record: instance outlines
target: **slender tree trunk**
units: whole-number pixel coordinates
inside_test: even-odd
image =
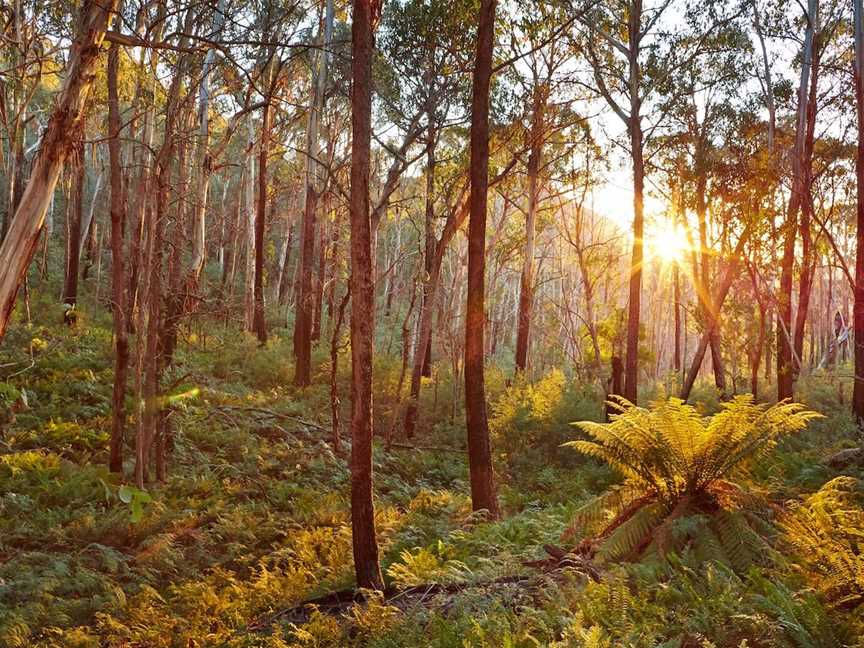
[[[821,54],[818,34],[814,34],[812,59],[810,71],[810,84],[806,112],[806,131],[802,164],[802,195],[800,209],[800,222],[799,229],[802,240],[802,257],[799,284],[798,308],[796,314],[793,344],[797,360],[794,375],[797,377],[803,369],[803,347],[807,316],[808,318],[813,275],[815,271],[816,260],[813,250],[811,231],[811,218],[813,211],[812,178],[812,165],[817,107],[818,87]],[[814,16],[814,21],[818,22],[818,16]]]
[[[491,77],[496,0],[481,0],[478,21],[477,44],[473,80],[470,140],[470,211],[468,241],[468,260],[466,326],[464,360],[466,414],[472,505],[474,510],[486,510],[494,519],[499,515],[490,444],[486,405],[484,369],[485,291],[485,251],[489,150],[489,89]]]
[[[123,473],[123,444],[126,420],[125,399],[129,353],[126,318],[127,311],[126,294],[125,260],[123,246],[125,235],[125,204],[121,164],[119,136],[121,128],[120,123],[118,89],[119,45],[112,44],[108,57],[107,84],[108,88],[110,183],[111,248],[112,256],[112,312],[114,328],[114,379],[112,397],[112,421],[109,468],[111,472]]]
[[[429,300],[429,280],[432,270],[433,259],[436,249],[436,242],[434,218],[436,160],[435,159],[437,136],[434,125],[433,112],[430,107],[427,111],[427,117],[429,124],[427,132],[426,188],[425,203],[424,238],[424,267],[426,275],[423,287],[423,293],[421,305]],[[432,365],[432,342],[431,335],[423,351],[422,376],[431,377]]]
[[[322,48],[318,58],[318,68],[312,91],[306,135],[306,160],[303,214],[300,236],[300,254],[298,270],[298,284],[293,341],[295,364],[294,385],[302,387],[311,384],[311,352],[314,309],[313,274],[316,221],[315,213],[318,196],[317,166],[320,149],[318,139],[320,114],[323,109],[327,75],[328,57],[327,53],[332,37],[334,15],[333,0],[327,0],[323,30],[321,38]]]
[[[351,245],[351,312],[352,398],[351,505],[353,551],[357,584],[361,588],[383,589],[383,581],[379,564],[374,515],[372,473],[373,408],[372,375],[374,336],[375,281],[372,254],[372,236],[369,197],[371,126],[372,61],[375,49],[374,28],[380,15],[381,5],[379,0],[353,0],[352,43],[352,141],[350,203]]]
[[[263,276],[264,262],[264,243],[267,200],[267,161],[269,150],[271,119],[271,109],[269,101],[264,106],[262,112],[261,138],[259,151],[258,172],[258,201],[255,225],[255,257],[254,304],[253,325],[260,345],[264,345],[267,340],[267,334],[264,307]]]
[[[209,148],[209,134],[210,76],[215,60],[215,48],[209,48],[203,62],[198,93],[198,132],[196,146],[195,194],[193,223],[192,254],[186,289],[187,295],[194,295],[198,290],[198,286],[206,259],[206,211],[208,199],[210,179],[213,171],[213,163]],[[218,0],[213,19],[214,32],[217,38],[221,33],[225,19],[225,0]]]
[[[633,173],[633,203],[634,207],[633,230],[633,241],[630,268],[627,327],[626,340],[624,397],[632,403],[636,404],[638,393],[638,362],[643,251],[644,207],[644,181],[645,171],[643,153],[643,134],[641,126],[641,70],[639,61],[641,30],[642,7],[641,0],[636,0],[631,7],[628,23],[628,40],[630,47],[628,51],[629,91],[630,97],[629,134]]]
[[[75,305],[77,301],[79,266],[80,256],[81,226],[83,206],[83,196],[86,173],[83,144],[78,149],[74,170],[74,175],[67,215],[66,261],[62,302],[66,304]]]
[[[257,223],[255,203],[255,168],[254,152],[255,136],[253,128],[251,113],[247,117],[248,136],[247,149],[245,164],[247,171],[244,190],[244,213],[246,244],[246,264],[244,276],[244,325],[246,331],[255,332],[255,294],[256,254],[256,229]]]
[[[539,200],[539,172],[541,164],[544,129],[544,118],[546,99],[545,89],[539,85],[535,91],[530,139],[530,152],[527,166],[528,188],[528,198],[523,266],[520,281],[520,292],[517,325],[517,336],[515,356],[515,367],[517,372],[524,372],[527,368],[534,294],[534,266],[536,223]]]
[[[143,108],[140,142],[141,146],[136,147],[136,158],[132,166],[139,168],[135,183],[136,190],[131,210],[131,250],[128,276],[129,284],[127,301],[129,313],[127,321],[132,329],[143,319],[139,315],[139,286],[146,286],[146,277],[143,281],[139,275],[146,256],[143,247],[145,243],[144,234],[149,197],[147,191],[151,184],[152,167],[152,155],[156,102],[156,90],[159,67],[159,49],[150,49],[148,62],[149,70],[144,68],[145,51],[142,47],[140,62],[140,73],[144,80],[139,87],[142,97],[136,97]],[[160,40],[164,29],[167,8],[164,3],[159,3],[154,21],[151,37],[154,41]]]
[[[853,412],[860,430],[864,425],[864,3],[860,0],[854,0],[854,24],[855,56],[854,63],[855,97],[858,131],[856,171],[857,201],[856,205],[857,223],[856,258],[854,301],[854,371]]]
[[[802,62],[798,93],[795,148],[793,158],[793,178],[784,227],[784,243],[781,267],[780,293],[778,301],[777,354],[777,400],[790,399],[793,395],[795,364],[793,360],[792,299],[793,270],[798,214],[805,192],[804,164],[808,95],[808,83],[813,52],[817,0],[808,0],[807,17],[807,24],[802,54]]]

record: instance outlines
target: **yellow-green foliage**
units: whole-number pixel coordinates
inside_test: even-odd
[[[570,422],[577,418],[595,418],[600,416],[599,398],[590,388],[568,379],[561,370],[555,369],[534,383],[529,382],[522,376],[518,376],[494,404],[489,424],[494,446],[509,464],[534,468],[539,464],[544,465],[552,461],[559,463],[568,461],[571,457],[561,451],[559,446],[569,438]]]
[[[751,396],[740,396],[723,405],[720,412],[710,417],[701,417],[696,409],[675,398],[660,402],[647,409],[635,406],[623,399],[617,403],[620,411],[608,424],[581,422],[577,424],[593,440],[575,440],[566,444],[582,453],[603,460],[623,475],[624,482],[606,491],[577,510],[571,529],[587,535],[597,531],[596,548],[601,559],[616,559],[640,552],[652,544],[663,552],[687,516],[700,515],[709,519],[715,526],[687,534],[720,545],[732,565],[746,566],[746,545],[755,540],[747,528],[751,524],[744,515],[729,515],[725,513],[748,510],[758,503],[758,496],[728,480],[744,473],[748,464],[772,449],[780,436],[803,429],[818,414],[806,410],[799,404],[785,402],[770,407],[754,403]]]
[[[857,607],[864,601],[864,492],[858,479],[842,475],[830,481],[800,504],[792,505],[788,513],[781,518],[781,526],[784,532],[783,540],[794,550],[798,569],[818,591],[836,606]]]
[[[448,583],[463,580],[468,570],[467,566],[460,561],[452,559],[452,551],[440,540],[435,548],[417,548],[413,551],[404,550],[400,554],[400,562],[393,563],[388,570],[388,575],[395,584],[403,586],[414,586],[429,583]]]

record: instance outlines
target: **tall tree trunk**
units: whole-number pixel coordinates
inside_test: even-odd
[[[119,110],[118,85],[119,46],[112,43],[108,57],[107,85],[108,89],[109,132],[110,202],[112,270],[112,309],[114,336],[114,379],[112,397],[112,421],[109,468],[112,472],[121,473],[123,469],[123,443],[126,419],[125,400],[129,353],[126,318],[127,311],[126,299],[127,293],[124,250],[125,204],[121,163],[119,135],[121,130]]]
[[[813,212],[813,204],[812,185],[813,181],[812,164],[815,134],[818,90],[818,82],[820,70],[821,49],[819,34],[815,33],[813,40],[813,50],[810,75],[810,84],[806,112],[806,130],[802,168],[802,193],[800,209],[800,222],[799,229],[802,239],[802,257],[799,284],[799,294],[793,342],[796,361],[794,375],[797,377],[803,369],[803,349],[806,321],[808,316],[813,275],[815,271],[816,259],[813,250],[811,231],[811,219]],[[818,13],[814,18],[818,28]]]
[[[163,325],[163,253],[165,238],[165,227],[169,209],[169,190],[172,163],[176,142],[177,121],[183,116],[178,104],[188,54],[183,54],[178,61],[166,98],[165,121],[162,143],[154,159],[154,171],[148,191],[155,199],[147,205],[146,233],[146,291],[142,291],[145,300],[140,309],[137,371],[143,375],[139,380],[141,402],[144,410],[140,412],[136,452],[135,476],[137,488],[143,488],[148,476],[151,452],[156,442],[157,478],[164,481],[166,475],[165,456],[165,420],[159,396],[161,378],[167,357],[165,353],[166,331]],[[186,34],[191,32],[194,11],[190,8],[186,13],[183,28]],[[182,231],[182,224],[176,224],[177,231]],[[175,257],[175,263],[179,266],[179,258]],[[185,36],[180,43],[185,46]]]
[[[434,205],[435,201],[435,180],[436,162],[435,157],[437,138],[437,134],[434,124],[433,111],[430,106],[427,110],[428,127],[427,134],[426,186],[424,230],[424,268],[426,275],[424,279],[422,300],[421,305],[429,300],[429,283],[436,246]],[[431,377],[432,363],[432,342],[431,335],[423,351],[422,376]]]
[[[641,0],[636,0],[632,4],[628,22],[628,60],[630,105],[629,122],[628,126],[633,172],[633,203],[634,207],[633,228],[633,241],[630,268],[625,366],[624,397],[632,403],[636,404],[638,393],[638,362],[643,251],[644,207],[644,180],[645,172],[643,152],[644,141],[641,125],[641,99],[640,95],[641,73],[639,60],[640,48],[642,8]]]
[[[535,90],[530,138],[530,151],[527,167],[528,189],[528,198],[523,266],[520,281],[520,290],[515,358],[515,367],[517,372],[523,372],[527,369],[532,314],[534,298],[534,266],[536,223],[539,200],[539,172],[541,164],[544,129],[544,118],[546,99],[546,90],[541,86],[537,86]]]
[[[142,47],[140,57],[140,76],[143,80],[136,90],[140,90],[141,96],[135,96],[138,103],[143,105],[143,112],[140,139],[140,146],[135,147],[136,157],[132,166],[139,168],[135,183],[136,189],[130,212],[131,216],[131,250],[128,277],[129,284],[127,301],[129,313],[127,321],[132,329],[143,319],[138,316],[139,286],[146,286],[146,279],[142,281],[139,275],[145,256],[143,248],[147,205],[150,198],[147,191],[151,183],[152,167],[152,155],[154,132],[156,100],[156,89],[160,62],[159,49],[152,49],[148,52]],[[151,38],[155,41],[161,40],[165,25],[167,9],[164,3],[159,3],[152,24]],[[148,55],[148,70],[144,67],[145,51]]]
[[[864,425],[864,1],[854,0],[854,29],[855,51],[854,65],[855,97],[858,131],[856,171],[857,201],[856,205],[857,223],[856,258],[854,301],[854,369],[853,412],[860,430]]]
[[[381,5],[380,0],[353,0],[352,43],[352,148],[350,175],[351,274],[350,279],[351,301],[352,409],[351,494],[352,541],[357,585],[362,588],[383,589],[383,579],[380,570],[374,518],[372,472],[373,409],[372,374],[374,339],[375,282],[372,249],[369,191],[371,132],[372,61],[375,47],[374,29],[380,15]]]
[[[793,270],[798,214],[806,190],[804,172],[805,143],[807,123],[808,83],[814,47],[815,18],[817,9],[817,0],[808,0],[807,15],[807,24],[802,54],[802,63],[799,83],[792,184],[784,227],[784,243],[781,267],[780,293],[778,301],[777,354],[777,395],[779,401],[793,396],[795,365],[793,360],[792,299]]]
[[[315,212],[318,195],[318,158],[320,150],[318,139],[320,114],[323,109],[328,67],[328,50],[332,37],[334,15],[333,0],[327,0],[323,30],[321,38],[322,49],[318,57],[318,68],[312,91],[306,135],[306,159],[303,213],[300,237],[300,254],[298,270],[298,283],[293,340],[293,350],[295,358],[294,385],[307,387],[311,382],[311,352],[314,309],[313,272],[316,222]]]
[[[269,99],[262,109],[262,120],[258,167],[258,202],[255,223],[254,304],[253,325],[259,344],[264,345],[267,340],[267,334],[264,307],[263,278],[264,260],[264,243],[267,197],[267,161],[269,150],[271,119],[271,109]]]
[[[77,301],[79,266],[80,256],[81,226],[83,206],[83,197],[86,173],[83,145],[79,145],[74,170],[70,199],[68,205],[67,216],[66,259],[62,302],[66,304],[75,305]]]
[[[473,510],[486,510],[493,518],[499,515],[490,444],[486,405],[484,368],[485,294],[485,249],[489,151],[489,90],[491,77],[496,0],[481,0],[478,21],[477,43],[473,79],[470,139],[470,209],[468,241],[467,297],[464,360],[466,414],[472,505]]]
[[[215,59],[215,49],[211,47],[208,50],[202,65],[201,78],[199,85],[198,118],[198,132],[196,146],[195,192],[192,245],[192,255],[187,282],[186,291],[189,296],[197,292],[201,274],[206,261],[206,211],[210,180],[213,170],[213,164],[209,148],[209,134],[210,75]],[[225,19],[225,0],[218,0],[213,19],[214,34],[217,39],[221,33]]]
[[[255,157],[254,153],[255,137],[251,113],[247,117],[248,136],[246,157],[245,161],[247,173],[245,178],[244,197],[244,217],[246,244],[246,264],[244,276],[244,325],[246,331],[255,332],[255,282],[256,260],[256,221],[255,196]]]

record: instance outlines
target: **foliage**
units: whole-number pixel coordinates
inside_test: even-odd
[[[177,353],[188,384],[200,389],[200,397],[175,408],[175,443],[169,482],[149,485],[134,521],[132,507],[137,492],[107,472],[106,405],[110,396],[110,358],[103,321],[94,316],[75,334],[35,323],[48,345],[28,372],[7,380],[16,390],[27,389],[30,405],[6,431],[6,450],[0,464],[0,645],[43,648],[58,646],[315,646],[438,647],[465,646],[705,645],[830,646],[849,642],[861,625],[832,592],[818,590],[823,579],[816,551],[793,547],[784,526],[779,546],[790,560],[779,560],[779,552],[764,552],[765,570],[729,569],[726,546],[739,524],[759,524],[745,503],[724,513],[691,512],[670,526],[668,561],[609,567],[598,584],[566,570],[552,578],[525,569],[523,561],[545,555],[542,545],[555,544],[586,500],[624,488],[607,465],[570,458],[556,446],[567,438],[573,418],[601,418],[601,404],[593,392],[555,371],[535,382],[506,383],[504,371],[490,370],[491,421],[505,518],[494,523],[471,516],[466,460],[461,453],[375,448],[376,509],[383,568],[390,585],[438,583],[463,589],[439,594],[426,602],[374,599],[335,614],[323,608],[298,621],[277,616],[303,601],[352,584],[348,466],[326,446],[326,431],[302,424],[327,408],[327,385],[319,382],[301,391],[281,382],[288,343],[275,337],[265,348],[213,326],[205,340],[187,338]],[[855,434],[844,415],[836,414],[799,435],[780,439],[774,452],[753,464],[747,489],[781,491],[786,499],[810,492],[834,476],[818,463]],[[458,404],[453,422],[449,383],[444,382],[435,408],[430,388],[423,444],[460,447],[464,436]],[[387,408],[398,378],[398,357],[382,357],[374,369]],[[61,371],[70,377],[60,391],[93,399],[87,407],[50,395]],[[349,362],[343,362],[338,385],[346,393]],[[525,583],[495,582],[515,574],[525,575]],[[3,360],[30,363],[27,351]],[[25,350],[33,333],[18,338],[12,333]],[[836,510],[854,511],[851,499]],[[854,536],[849,532],[847,550],[854,552]],[[209,374],[217,362],[225,371]],[[315,380],[326,380],[326,366]]]
[[[494,446],[515,473],[525,472],[529,465],[552,462],[558,465],[573,464],[572,453],[561,452],[560,446],[569,438],[570,430],[569,421],[580,418],[599,419],[602,415],[597,395],[592,388],[567,379],[562,371],[554,369],[536,382],[530,382],[523,376],[517,376],[509,387],[502,393],[493,406],[489,424]]]
[[[815,588],[834,606],[853,609],[864,603],[864,554],[864,492],[859,481],[852,477],[844,476],[835,478],[800,503],[792,502],[789,510],[781,519],[781,527],[784,532],[783,540],[794,552],[796,559],[795,569],[801,572],[811,586]]]
[[[641,409],[620,398],[619,411],[608,424],[581,422],[576,424],[594,440],[576,440],[566,444],[585,454],[602,460],[621,473],[625,480],[578,509],[569,532],[599,533],[587,543],[602,561],[639,557],[649,546],[663,555],[672,545],[680,545],[682,540],[697,540],[700,545],[712,548],[712,553],[738,568],[744,568],[759,553],[756,510],[762,503],[757,493],[730,480],[744,475],[747,464],[768,453],[782,435],[801,430],[818,415],[795,403],[781,403],[770,407],[755,404],[750,396],[741,396],[723,405],[719,413],[703,419],[694,408],[675,398]]]

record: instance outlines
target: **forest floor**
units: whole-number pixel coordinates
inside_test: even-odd
[[[101,307],[83,305],[77,328],[62,327],[59,307],[36,294],[30,311],[39,316],[29,327],[18,320],[0,349],[0,530],[0,646],[613,646],[862,646],[863,608],[829,604],[816,596],[812,581],[793,557],[773,556],[744,572],[686,555],[661,562],[606,566],[598,583],[569,568],[547,573],[522,564],[545,556],[544,544],[558,544],[576,506],[618,479],[612,471],[559,446],[577,434],[570,421],[600,417],[600,397],[554,371],[533,385],[506,386],[503,372],[490,370],[491,423],[504,517],[495,523],[471,514],[461,409],[451,399],[450,377],[441,372],[438,388],[425,387],[423,401],[424,420],[415,443],[437,449],[375,448],[376,519],[389,597],[371,595],[356,604],[326,596],[353,586],[346,458],[333,454],[329,444],[329,389],[324,349],[317,355],[315,385],[299,391],[291,387],[290,336],[277,328],[265,348],[230,328],[213,325],[185,332],[176,367],[170,371],[174,441],[168,480],[139,493],[106,470],[112,380],[110,320]],[[782,445],[753,469],[753,483],[779,505],[803,499],[841,473],[825,464],[826,457],[854,445],[854,430],[836,379],[812,378],[801,388],[806,404],[828,415]],[[376,366],[377,427],[384,430],[392,417],[399,359],[384,356]],[[698,399],[707,413],[716,407],[716,398],[703,386]],[[349,360],[343,357],[339,384],[347,404]],[[845,468],[845,475],[864,476],[860,470]],[[301,605],[319,597],[319,606]]]

